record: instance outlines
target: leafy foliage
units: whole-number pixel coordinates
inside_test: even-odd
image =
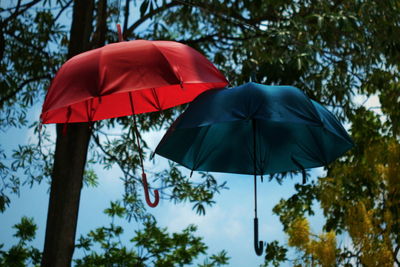
[[[267,243],[266,250],[265,261],[265,265],[263,266],[268,266],[269,263],[272,263],[273,266],[277,267],[281,265],[281,262],[283,262],[287,260],[287,256],[286,255],[288,251],[288,249],[284,247],[279,245],[278,241],[272,241],[274,242]]]
[[[312,234],[311,234],[309,225],[307,219],[299,217],[292,222],[288,231],[289,239],[288,245],[296,248],[304,253],[302,260],[307,264],[315,265],[313,264],[317,263],[323,266],[334,266],[336,261],[336,237],[334,232],[330,232],[322,234],[311,239]]]
[[[200,255],[206,255],[207,247],[203,242],[201,238],[194,235],[196,231],[196,226],[190,225],[180,233],[168,234],[167,229],[158,227],[156,222],[153,218],[149,218],[144,222],[141,230],[135,231],[135,235],[130,239],[131,247],[128,247],[120,241],[125,229],[114,223],[115,218],[122,218],[126,216],[127,210],[121,205],[120,201],[110,202],[110,207],[104,211],[112,220],[109,226],[100,227],[79,238],[76,248],[84,251],[86,255],[81,258],[75,260],[75,267],[87,266],[193,266],[194,261],[197,261]],[[26,266],[30,265],[39,266],[41,258],[41,251],[27,244],[35,238],[37,227],[32,218],[22,217],[21,222],[12,227],[16,229],[15,237],[19,239],[18,244],[13,246],[6,251],[1,249],[3,245],[0,245],[0,266]],[[203,263],[199,263],[198,266],[206,267],[214,267],[227,265],[229,258],[224,250],[216,254],[206,257]],[[101,249],[94,249],[97,247]]]
[[[13,226],[16,230],[14,236],[18,238],[19,240],[17,244],[10,247],[8,251],[2,250],[3,244],[0,244],[0,266],[26,266],[30,265],[39,266],[41,258],[41,252],[37,249],[27,244],[34,239],[36,234],[37,227],[32,218],[22,217],[21,222]]]

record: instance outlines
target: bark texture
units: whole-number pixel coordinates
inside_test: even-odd
[[[62,124],[57,124],[57,137],[49,204],[44,248],[41,267],[70,267],[74,250],[79,204],[87,153],[91,132],[89,123],[73,123],[66,126]],[[70,41],[68,54],[68,58],[90,49],[90,36],[92,31],[92,27],[94,4],[94,0],[87,0],[83,1],[74,1],[73,13],[73,17],[70,34]]]

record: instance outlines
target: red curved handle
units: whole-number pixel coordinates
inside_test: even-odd
[[[154,194],[155,198],[154,202],[151,202],[149,194],[147,179],[146,174],[144,173],[142,173],[142,180],[144,189],[145,197],[146,201],[149,206],[153,208],[157,206],[159,202],[159,193],[157,189],[155,191],[154,189]]]

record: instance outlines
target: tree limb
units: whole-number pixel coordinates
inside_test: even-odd
[[[124,16],[123,33],[125,36],[126,34],[125,32],[127,31],[129,15],[129,10],[130,0],[126,0],[125,5]]]
[[[135,180],[140,183],[141,183],[141,180],[135,177],[127,172],[119,159],[115,156],[111,154],[106,150],[104,148],[100,142],[98,135],[95,135],[92,131],[92,136],[95,143],[100,150],[118,165],[126,177],[129,177]]]
[[[101,47],[105,45],[107,28],[107,0],[99,0],[97,6],[96,28],[94,35],[91,41],[91,46],[95,48],[97,48]]]
[[[256,25],[252,24],[254,22],[253,21],[245,18],[238,13],[233,14],[232,12],[228,15],[219,10],[221,10],[221,6],[217,6],[207,5],[203,2],[198,1],[198,2],[187,1],[181,0],[175,0],[178,2],[182,4],[199,8],[209,13],[217,16],[228,22],[232,23],[242,28],[244,26],[258,31],[260,30]]]
[[[218,33],[214,33],[214,34],[207,35],[200,37],[196,39],[190,39],[186,40],[182,39],[177,41],[184,44],[188,44],[188,45],[197,43],[206,42],[215,41],[214,38],[214,37],[218,37]]]
[[[19,42],[23,45],[27,46],[41,54],[48,59],[50,59],[50,55],[42,49],[38,48],[40,47],[35,46],[28,42],[26,40],[15,35],[14,32],[5,32],[5,33]]]
[[[219,37],[219,42],[223,43],[222,39],[234,41],[245,41],[261,37],[263,36],[259,34],[253,34],[255,35],[245,37],[231,36],[222,35],[219,33],[215,33],[213,34],[207,35],[200,37],[196,39],[190,39],[186,40],[182,39],[177,41],[186,44],[192,44],[204,42],[215,41],[214,38],[215,37]],[[228,45],[227,41],[225,44]]]
[[[40,2],[40,0],[34,0],[22,6],[24,7],[24,8],[20,10],[20,2],[22,1],[19,1],[16,7],[16,9],[14,13],[12,14],[7,18],[3,21],[2,22],[0,26],[3,28],[10,21],[14,19],[19,15],[23,13],[36,4]]]
[[[138,27],[144,22],[148,19],[159,13],[160,13],[172,7],[180,5],[181,4],[177,1],[172,1],[172,2],[153,10],[154,11],[148,13],[136,21],[133,25],[128,28],[124,34],[125,36],[129,36],[133,34],[133,33],[136,29]]]
[[[55,17],[54,20],[54,22],[58,20],[58,19],[65,10],[66,9],[73,3],[73,0],[71,0],[63,6]]]
[[[23,87],[32,82],[38,81],[41,80],[46,79],[50,80],[51,78],[50,76],[46,75],[44,76],[34,77],[30,79],[26,80],[19,85],[16,90],[11,92],[7,95],[0,99],[0,109],[3,107],[6,102],[16,96],[23,88]]]

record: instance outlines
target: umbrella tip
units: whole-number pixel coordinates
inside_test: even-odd
[[[117,27],[117,29],[119,42],[122,42],[123,41],[123,37],[121,27],[121,26],[118,22]]]
[[[304,186],[307,182],[307,175],[305,169],[302,169],[302,182]]]

